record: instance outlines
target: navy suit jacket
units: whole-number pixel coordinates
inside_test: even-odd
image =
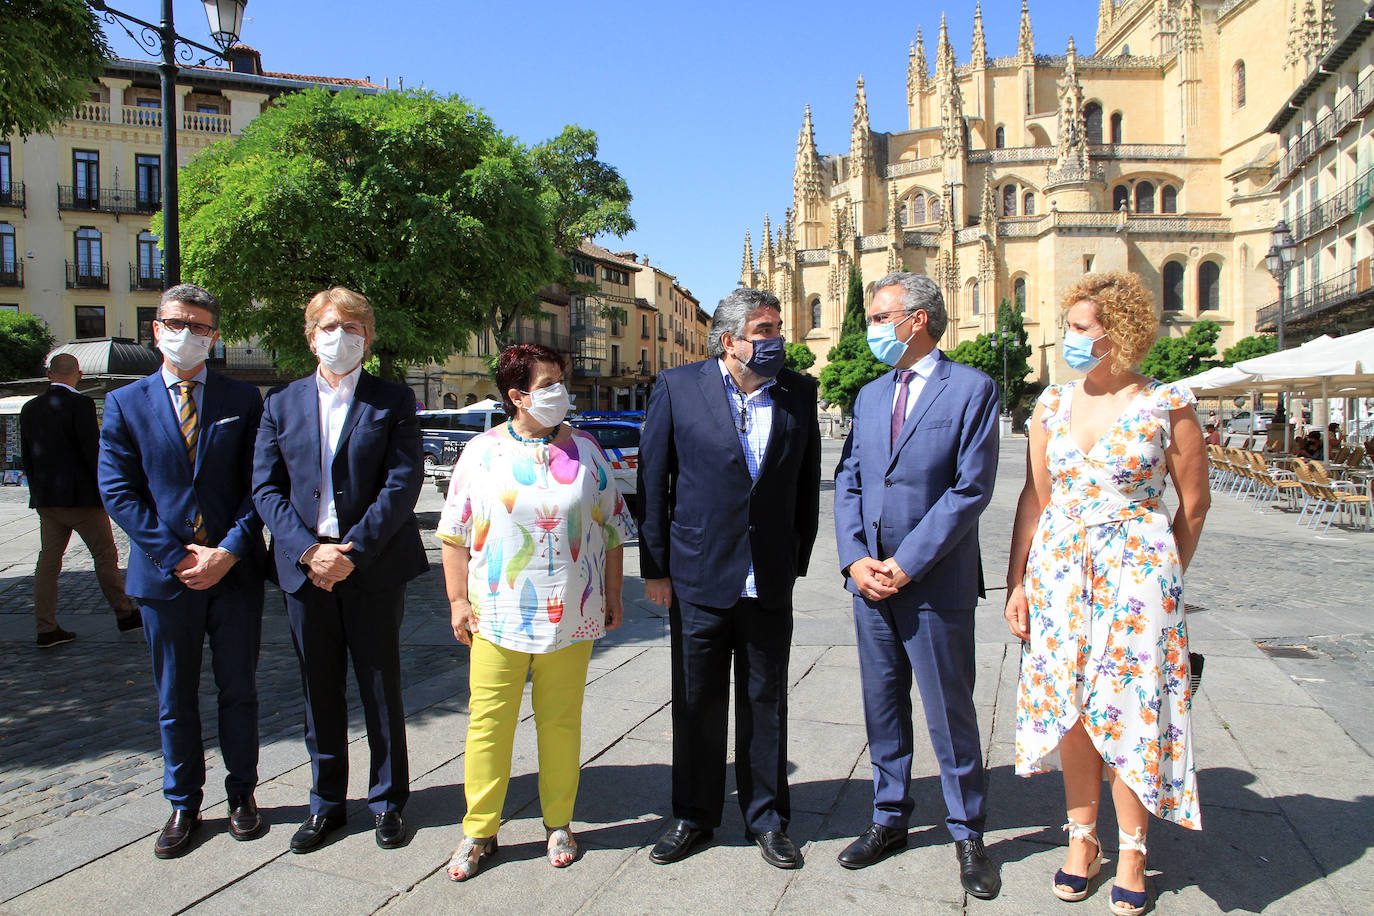
[[[353,543],[349,557],[356,567],[342,585],[375,592],[408,581],[429,568],[414,511],[423,482],[421,438],[412,391],[404,385],[382,381],[363,371],[348,409],[327,484],[321,481],[320,408],[315,373],[270,392],[264,407],[253,466],[253,500],[272,535],[272,551],[280,585],[287,593],[295,593],[309,582],[299,559],[317,541],[316,530],[322,487],[333,488],[341,542]]]
[[[983,372],[955,362],[941,353],[893,446],[890,431],[897,372],[890,372],[864,386],[855,402],[852,427],[836,477],[834,516],[839,557],[849,591],[858,592],[847,571],[852,563],[866,556],[881,560],[892,557],[913,580],[890,600],[895,607],[946,610],[973,609],[984,591],[977,521],[992,496],[998,461],[998,397],[995,383]]]
[[[209,371],[203,388],[196,464],[193,469],[173,406],[160,371],[110,393],[106,400],[98,469],[99,484],[107,513],[132,541],[126,586],[128,594],[147,599],[170,600],[186,589],[172,571],[184,558],[193,539],[196,510],[201,513],[209,545],[224,548],[240,559],[225,579],[261,585],[266,563],[261,523],[251,501],[251,475],[254,441],[263,403],[256,387]]]
[[[784,369],[772,387],[772,429],[757,482],[751,479],[717,358],[661,372],[651,395],[639,453],[641,572],[644,578],[671,577],[674,590],[683,601],[713,607],[731,607],[739,600],[752,558],[759,601],[768,606],[789,607],[795,579],[806,572],[818,525],[820,454],[816,381],[806,376]]]
[[[101,502],[97,479],[99,430],[94,403],[91,398],[53,384],[48,390],[25,403],[20,412],[20,430],[23,466],[28,479],[31,507],[99,507]]]

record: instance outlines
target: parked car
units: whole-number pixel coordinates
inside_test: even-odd
[[[1252,429],[1252,411],[1244,410],[1233,414],[1224,424],[1225,431],[1229,433],[1246,434],[1260,433],[1265,432],[1276,417],[1275,411],[1261,411],[1254,415]]]
[[[633,420],[592,418],[581,417],[571,420],[573,426],[589,433],[597,440],[611,465],[620,492],[630,506],[635,507],[638,501],[637,474],[639,454],[641,423]]]
[[[446,468],[451,468],[462,448],[471,438],[505,421],[506,416],[499,402],[487,400],[459,409],[422,410],[416,413],[423,434],[422,443],[426,475],[435,477],[441,489],[446,489],[449,474],[440,472]]]

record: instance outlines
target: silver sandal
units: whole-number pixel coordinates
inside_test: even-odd
[[[498,847],[496,835],[485,839],[465,836],[454,852],[446,867],[447,875],[455,882],[463,881],[477,874],[481,869],[485,860],[495,853]],[[471,857],[474,850],[481,850],[475,860]]]
[[[567,826],[556,828],[546,828],[548,846],[547,855],[550,864],[556,868],[563,868],[569,866],[577,859],[578,847]],[[560,863],[558,859],[563,856],[567,856],[567,860]]]

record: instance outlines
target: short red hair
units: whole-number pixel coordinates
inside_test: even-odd
[[[507,416],[514,417],[517,409],[508,394],[510,389],[528,392],[535,365],[542,363],[553,364],[566,371],[566,367],[560,354],[548,347],[540,344],[523,343],[509,346],[499,354],[496,370],[496,380]]]

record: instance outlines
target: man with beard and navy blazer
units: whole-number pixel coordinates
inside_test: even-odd
[[[154,339],[165,360],[158,372],[109,394],[106,402],[98,468],[99,485],[108,515],[125,531],[131,543],[126,590],[140,605],[157,690],[164,766],[163,793],[174,809],[155,842],[155,856],[168,859],[187,852],[200,819],[205,767],[199,708],[199,688],[203,645],[209,640],[218,709],[218,739],[225,766],[230,834],[241,841],[261,836],[266,828],[254,800],[258,759],[258,702],[255,678],[259,655],[266,558],[261,523],[251,501],[252,456],[263,403],[255,387],[207,370],[205,362],[218,334],[219,302],[200,286],[180,284],[163,292],[153,325]]]
[[[675,863],[700,847],[720,824],[724,803],[730,682],[734,672],[736,785],[747,839],[760,847],[763,859],[778,868],[800,868],[803,858],[787,832],[791,815],[787,770],[787,695],[794,582],[806,571],[818,524],[820,457],[816,381],[786,368],[778,299],[765,291],[739,288],[719,303],[708,330],[708,360],[661,372],[651,395],[640,447],[640,561],[648,598],[670,609],[673,701],[672,824],[649,855],[656,864]]]
[[[348,774],[347,672],[350,656],[364,709],[370,755],[367,801],[379,847],[393,849],[407,842],[402,812],[409,795],[409,773],[400,667],[400,630],[407,582],[429,568],[414,510],[424,478],[421,440],[412,391],[405,385],[383,381],[366,372],[361,365],[375,336],[375,315],[366,297],[340,286],[316,294],[305,308],[305,335],[319,362],[316,373],[268,393],[254,461],[254,501],[272,536],[272,552],[302,673],[306,705],[306,743],[313,769],[309,816],[291,838],[291,851],[304,854],[317,848],[346,821]]]

